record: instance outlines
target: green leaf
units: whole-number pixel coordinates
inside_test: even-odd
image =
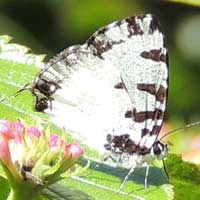
[[[198,0],[167,0],[173,2],[186,4],[194,6],[200,6],[200,1]]]
[[[89,198],[93,197],[97,200],[106,200],[110,199],[115,200],[142,199],[155,200],[170,200],[174,199],[174,194],[176,199],[190,199],[188,190],[193,190],[193,200],[200,194],[198,187],[199,185],[199,172],[197,168],[191,166],[179,159],[169,156],[166,163],[171,179],[172,184],[169,183],[163,170],[162,167],[151,167],[149,172],[148,183],[149,187],[145,191],[144,186],[145,168],[136,169],[127,182],[124,189],[119,194],[117,192],[124,178],[127,174],[128,170],[117,167],[108,166],[97,160],[93,159],[90,166],[86,173],[81,176],[75,176],[71,178],[66,178],[60,182],[61,186],[53,185],[48,189],[43,191],[46,197],[53,199],[67,198],[77,190],[82,191],[75,197],[78,198],[82,194],[84,198]],[[21,119],[30,124],[33,124],[35,120],[39,120],[51,127],[52,132],[56,131],[58,134],[62,132],[50,121],[49,116],[43,113],[35,112],[34,107],[35,98],[34,97],[29,90],[23,92],[13,98],[6,98],[12,96],[21,89],[28,83],[34,83],[35,78],[43,64],[42,60],[44,56],[37,56],[29,53],[27,48],[16,44],[8,43],[10,39],[8,36],[0,36],[0,91],[0,99],[6,99],[0,103],[0,118],[2,118],[14,120]],[[98,153],[87,147],[85,149],[87,155],[97,159]],[[68,194],[63,193],[64,187],[67,187]],[[5,183],[0,180],[1,185]],[[82,163],[84,164],[84,159]]]
[[[73,177],[73,179],[68,180],[64,180],[64,182],[76,187],[84,191],[92,196],[96,197],[96,199],[109,199],[116,200],[120,198],[124,200],[133,199],[147,199],[151,200],[159,198],[162,199],[173,199],[173,188],[168,182],[165,175],[163,170],[156,167],[151,167],[150,170],[148,180],[148,189],[145,190],[144,188],[145,168],[140,168],[135,170],[134,174],[131,175],[126,183],[125,188],[121,192],[117,192],[125,176],[127,175],[128,171],[119,167],[112,167],[105,164],[101,162],[95,161],[91,162],[90,168],[94,170],[84,176],[80,177]]]
[[[170,177],[171,183],[173,184],[174,188],[175,195],[175,199],[188,200],[198,200],[200,196],[200,172],[199,168],[195,165],[194,164],[183,161],[181,157],[174,154],[170,154],[167,159],[166,161],[166,165],[168,169]]]
[[[49,186],[43,190],[42,189],[42,194],[45,198],[46,197],[51,200],[91,200],[94,199],[85,193],[78,190],[77,189],[70,186],[61,185],[61,184],[56,183]]]

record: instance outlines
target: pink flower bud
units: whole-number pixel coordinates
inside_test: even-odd
[[[17,143],[21,143],[22,138],[22,134],[24,133],[25,128],[23,124],[21,124],[23,123],[19,121],[17,122],[10,123],[13,133],[15,136],[15,142]]]
[[[84,154],[84,150],[81,148],[79,144],[69,144],[65,146],[65,154],[66,152],[65,157],[65,159],[69,159],[67,158],[72,157],[73,161],[75,162]]]
[[[50,147],[56,147],[58,145],[59,137],[58,135],[54,134],[50,136]]]
[[[53,181],[52,177],[56,176],[55,179],[59,179],[61,173],[63,173],[75,164],[78,159],[84,154],[84,150],[80,146],[79,144],[67,144],[65,140],[61,136],[54,134],[50,135],[49,130],[41,132],[38,128],[34,127],[26,127],[19,121],[15,122],[11,122],[6,120],[0,120],[0,164],[2,164],[6,174],[9,181],[13,183],[13,180],[16,180],[16,183],[20,183],[27,176],[33,175],[33,177],[38,177],[39,179],[47,181],[49,176],[49,181]],[[29,170],[26,174],[26,168],[32,168]],[[35,180],[30,179],[34,182]]]
[[[61,148],[65,146],[66,144],[66,142],[62,139],[61,138],[59,135],[53,134],[50,136],[50,147],[60,147]]]
[[[0,120],[0,136],[7,140],[13,139],[14,137],[14,135],[11,128],[10,123],[9,121],[5,120]]]
[[[28,132],[29,136],[33,136],[40,137],[42,134],[42,132],[38,129],[35,127],[31,127],[27,129],[27,134]]]

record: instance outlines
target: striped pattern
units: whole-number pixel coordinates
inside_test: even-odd
[[[168,71],[167,50],[165,46],[164,37],[161,31],[159,22],[157,18],[149,14],[145,15],[131,17],[118,22],[114,22],[100,29],[96,32],[82,45],[77,45],[70,47],[63,51],[47,63],[45,67],[36,80],[32,90],[37,98],[35,108],[39,111],[45,111],[51,113],[55,122],[60,123],[68,130],[75,133],[81,138],[82,136],[89,145],[99,150],[104,143],[107,135],[113,136],[111,141],[107,141],[106,150],[112,149],[121,138],[122,142],[126,141],[134,150],[128,151],[129,153],[148,154],[156,141],[163,122],[164,113],[166,105],[168,82]],[[127,136],[128,140],[124,140]]]

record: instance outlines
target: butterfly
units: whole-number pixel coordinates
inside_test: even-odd
[[[129,172],[125,178],[120,188],[122,189],[129,176],[133,172],[136,167],[146,167],[145,188],[147,187],[147,179],[150,166],[153,160],[166,158],[168,150],[167,144],[163,144],[158,138],[163,122],[164,114],[166,107],[168,88],[168,52],[166,47],[164,34],[161,30],[160,23],[157,17],[150,14],[138,15],[114,22],[98,30],[82,45],[76,45],[69,47],[61,52],[47,63],[38,76],[33,84],[32,91],[36,98],[35,107],[37,111],[46,112],[50,114],[54,122],[64,127],[76,137],[83,139],[89,146],[100,151],[108,151],[110,156],[124,167],[129,168]]]

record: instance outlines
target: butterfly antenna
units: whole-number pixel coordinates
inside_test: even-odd
[[[19,90],[13,95],[9,96],[11,97],[6,97],[0,100],[0,104],[1,103],[6,100],[14,98],[20,94],[22,92],[26,90],[30,90],[30,87],[27,86],[30,86],[30,83],[26,83],[28,84],[24,85],[24,87]]]
[[[183,127],[175,129],[167,133],[160,138],[160,140],[162,140],[169,135],[170,135],[175,132],[189,128],[193,127],[194,126],[200,125],[200,121],[196,122],[195,122],[191,124],[189,124]]]
[[[162,160],[164,171],[168,179],[169,181],[170,179],[170,178],[166,167],[164,159],[162,159]]]

